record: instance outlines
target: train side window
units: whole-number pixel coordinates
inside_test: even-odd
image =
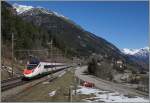
[[[50,68],[62,66],[64,65],[44,65],[44,67],[45,69]]]
[[[50,68],[52,68],[52,65],[44,65],[44,67],[45,69]]]
[[[44,69],[46,69],[46,65],[44,65]]]

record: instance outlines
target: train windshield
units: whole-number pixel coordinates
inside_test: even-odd
[[[30,70],[34,69],[37,65],[38,64],[29,64],[28,66],[27,64],[27,69]]]

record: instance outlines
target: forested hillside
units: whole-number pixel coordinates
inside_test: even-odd
[[[43,29],[38,27],[30,23],[23,20],[22,19],[22,18],[17,15],[16,16],[16,12],[12,7],[12,6],[5,2],[2,2],[2,34],[2,47],[5,47],[5,48],[10,46],[11,48],[12,32],[14,36],[14,50],[18,50],[35,49],[41,48],[40,49],[48,48],[47,42],[48,43],[50,41],[51,37],[45,30],[41,30]],[[5,56],[5,53],[8,51],[3,51],[4,49],[2,48],[2,56]],[[15,56],[16,55],[19,53],[15,52]]]

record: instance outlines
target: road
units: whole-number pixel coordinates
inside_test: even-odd
[[[83,66],[81,67],[77,67],[75,73],[76,76],[80,79],[84,81],[88,81],[94,83],[95,85],[95,87],[99,88],[99,89],[111,91],[116,91],[125,95],[139,96],[142,97],[148,98],[148,94],[145,93],[134,89],[128,87],[124,85],[115,83],[101,79],[97,77],[91,75],[87,75],[83,73],[87,68],[87,66]]]

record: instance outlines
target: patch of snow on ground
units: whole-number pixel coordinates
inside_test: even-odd
[[[56,91],[53,91],[49,93],[49,96],[54,96],[56,93]]]
[[[80,69],[80,67],[76,67],[75,70]]]
[[[81,89],[77,89],[77,93],[80,94],[87,94],[85,95],[94,94],[95,96],[96,97],[92,97],[84,99],[84,101],[90,102],[94,101],[96,102],[100,101],[109,102],[143,102],[141,103],[145,102],[149,102],[149,100],[141,97],[135,96],[137,97],[128,97],[123,95],[123,94],[116,92],[105,91],[97,89],[84,87],[83,86],[79,86],[80,88]]]
[[[84,94],[88,95],[89,94],[95,93],[99,90],[97,89],[89,88],[81,86],[78,86],[81,88],[76,91],[76,92],[80,94]]]
[[[49,82],[44,82],[41,84],[49,84]]]
[[[2,69],[10,73],[12,73],[12,68],[8,66],[3,66]],[[14,72],[13,71],[13,73],[14,73]]]

